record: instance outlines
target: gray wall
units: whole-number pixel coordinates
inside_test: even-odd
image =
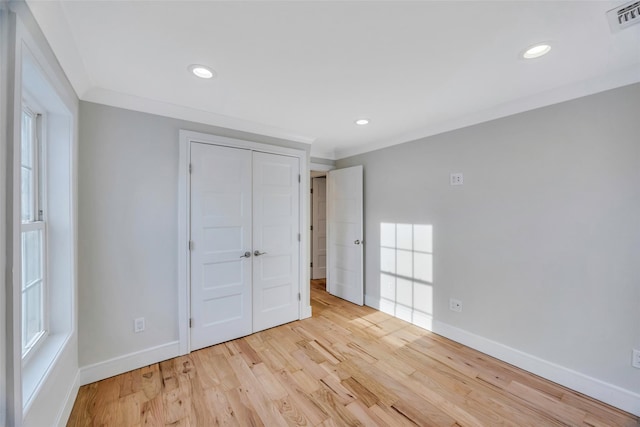
[[[8,332],[6,315],[6,291],[11,278],[5,268],[6,262],[6,231],[7,227],[6,220],[7,192],[6,179],[6,172],[9,166],[6,155],[8,134],[7,129],[8,92],[7,77],[9,57],[8,52],[9,27],[8,14],[8,6],[4,0],[0,4],[0,163],[2,172],[0,172],[0,426],[6,425],[7,402],[7,378],[12,374],[6,369],[7,347],[7,336]]]
[[[178,252],[177,241],[179,130],[184,129],[294,148],[309,150],[309,146],[281,140],[86,102],[80,102],[79,172],[79,349],[80,365],[85,366],[178,340],[177,271]],[[133,334],[133,318],[146,317],[146,329],[144,333]]]
[[[567,102],[338,161],[337,168],[362,164],[365,176],[365,293],[372,302],[380,297],[380,223],[433,225],[433,319],[637,393],[640,388],[640,370],[630,367],[631,348],[640,348],[640,131],[640,83]],[[464,172],[464,186],[449,186],[449,173]],[[463,312],[456,313],[447,309],[450,297],[463,301]]]

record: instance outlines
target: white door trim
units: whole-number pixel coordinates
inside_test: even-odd
[[[310,294],[310,285],[308,268],[302,268],[309,263],[308,256],[309,250],[308,233],[302,232],[309,229],[309,204],[308,153],[304,150],[282,147],[185,130],[180,130],[179,135],[178,205],[178,324],[180,350],[180,354],[186,354],[190,353],[189,330],[190,304],[190,253],[189,249],[190,231],[190,185],[189,165],[191,154],[191,143],[194,142],[238,148],[248,149],[261,152],[297,157],[300,162],[300,233],[301,239],[299,259],[300,259],[299,278],[301,297],[299,311],[301,319],[311,317]]]

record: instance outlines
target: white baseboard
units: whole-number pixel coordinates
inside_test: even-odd
[[[80,368],[80,384],[84,385],[149,365],[175,357],[180,356],[180,346],[179,340],[154,347],[131,353],[104,361],[85,366]]]
[[[58,414],[54,425],[61,427],[66,426],[72,411],[79,390],[80,384],[80,371],[78,370],[73,381],[71,388],[68,390],[64,406],[60,410]]]
[[[640,394],[634,392],[600,380],[510,347],[445,323],[435,320],[414,316],[412,323],[438,334],[532,373],[638,416],[640,416]],[[375,297],[365,296],[366,305],[396,316],[387,302]],[[398,317],[407,317],[407,313],[403,312]]]
[[[365,305],[374,308],[378,310],[381,310],[381,299],[376,297],[372,297],[368,295],[365,294]]]

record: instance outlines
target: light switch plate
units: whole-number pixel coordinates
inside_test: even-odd
[[[463,173],[451,173],[450,176],[450,185],[463,185]]]

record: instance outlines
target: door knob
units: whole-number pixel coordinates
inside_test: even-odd
[[[354,243],[354,244],[359,245],[362,243],[364,243],[359,240],[355,240]]]
[[[246,251],[243,255],[240,256],[240,258],[249,258],[251,257],[251,253],[250,251]]]
[[[253,255],[257,257],[258,256],[260,256],[266,254],[266,252],[261,252],[257,250],[255,250],[253,254]]]

